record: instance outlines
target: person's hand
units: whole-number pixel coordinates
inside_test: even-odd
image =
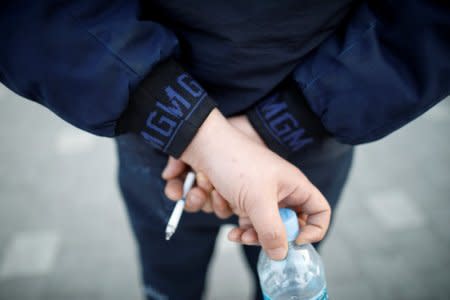
[[[195,171],[204,173],[222,198],[227,201],[232,211],[243,219],[247,217],[250,225],[245,229],[240,227],[232,230],[229,234],[229,239],[237,241],[252,239],[260,243],[263,248],[272,259],[281,259],[285,257],[287,250],[287,243],[285,231],[277,208],[285,206],[292,208],[306,217],[306,222],[297,240],[299,244],[320,241],[328,229],[331,211],[329,206],[322,194],[318,191],[296,167],[281,158],[263,146],[253,141],[230,125],[217,109],[214,109],[202,125],[193,140],[181,156],[181,160],[191,166]]]
[[[225,219],[231,216],[232,212],[228,204],[218,192],[214,190],[206,175],[199,171],[196,175],[196,186],[187,194],[185,209],[188,212],[197,212],[201,210],[207,213],[215,213],[218,218]],[[166,181],[165,193],[168,198],[175,201],[182,197],[182,190],[183,182],[188,170],[188,166],[183,162],[172,157],[169,157],[167,164],[163,172],[162,176]],[[227,119],[231,125],[246,135],[250,139],[257,143],[264,145],[264,143],[245,115],[238,115],[240,116],[231,117]]]
[[[261,145],[265,145],[264,142],[258,134],[256,130],[254,129],[246,115],[239,115],[237,116],[231,117],[227,119],[227,120],[231,126],[235,128],[246,136],[252,141]]]
[[[215,213],[218,218],[225,219],[229,217],[233,214],[227,202],[223,198],[219,196],[217,191],[215,190],[210,182],[202,172],[196,172],[196,185],[190,190],[186,196],[185,211],[193,213],[201,211],[208,213]],[[169,157],[167,164],[161,176],[166,180],[165,191],[164,189],[165,194],[170,200],[177,201],[182,197],[183,187],[183,183],[189,169],[189,166],[183,162],[172,157]]]

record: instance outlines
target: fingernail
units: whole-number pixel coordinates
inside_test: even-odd
[[[234,242],[237,242],[238,240],[238,234],[233,232],[228,235],[228,239]]]
[[[267,253],[270,258],[276,260],[280,260],[284,259],[287,253],[286,249],[282,247],[279,248],[272,249],[268,249],[267,252]]]
[[[244,234],[242,237],[242,241],[247,244],[255,244],[257,241],[252,237]]]

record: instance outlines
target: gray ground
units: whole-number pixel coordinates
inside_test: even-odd
[[[66,124],[40,106],[24,101],[0,86],[0,300],[54,299],[141,299],[134,244],[115,180],[116,160],[112,141],[83,133]],[[413,123],[382,141],[358,148],[351,178],[343,196],[341,205],[336,211],[337,220],[323,249],[331,299],[450,299],[450,103],[447,99]],[[208,275],[207,299],[248,299],[250,292],[250,277],[238,248],[226,240],[223,230]]]

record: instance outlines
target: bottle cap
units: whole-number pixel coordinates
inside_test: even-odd
[[[279,211],[282,220],[285,226],[287,235],[288,242],[291,242],[295,240],[300,232],[297,214],[291,209],[287,208],[280,208]]]

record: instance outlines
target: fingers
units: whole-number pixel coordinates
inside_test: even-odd
[[[167,180],[166,185],[164,191],[165,195],[171,200],[175,201],[179,200],[182,196],[183,184],[183,180],[182,182],[181,177],[177,178],[173,179]]]
[[[231,229],[227,236],[229,240],[234,242],[241,243],[241,237],[244,231],[245,231],[244,229],[239,227],[234,227],[236,228]]]
[[[217,217],[222,218],[220,219],[225,219],[231,216],[233,213],[226,200],[215,190],[211,191],[212,208]]]
[[[300,218],[301,229],[300,234],[296,240],[297,244],[302,244],[318,242],[324,238],[329,226],[331,214],[331,209],[325,198],[318,189],[303,176],[297,177],[296,186],[293,192],[292,192],[283,203],[301,213]]]
[[[307,217],[307,215],[303,213],[299,213],[298,215],[300,227],[301,228],[305,227],[307,223],[306,224],[307,220],[308,215]]]
[[[301,229],[300,236],[296,239],[297,244],[304,244],[317,242],[323,239],[328,229],[330,221],[331,215],[331,209],[328,203],[322,194],[315,188],[312,195],[305,201],[301,207],[301,212],[307,215],[306,223]]]
[[[196,175],[196,184],[206,192],[209,193],[213,190],[213,187],[209,180],[204,173],[200,172],[199,171]]]
[[[211,201],[208,194],[202,189],[198,187],[195,187],[190,190],[186,196],[185,210],[189,212],[197,212],[201,210],[210,213],[212,212],[212,208]],[[176,201],[180,200],[182,197],[184,180],[181,179],[181,176],[173,179],[167,180],[166,186],[164,191],[166,196],[171,200]]]
[[[246,230],[245,230],[241,236],[241,242],[247,245],[257,245],[259,244],[258,237],[256,230],[254,228],[250,228]]]
[[[205,176],[200,175],[200,180],[198,180],[199,186],[192,188],[190,192],[187,195],[185,209],[188,212],[197,212],[201,210],[207,213],[215,213],[217,217],[224,219],[229,218],[233,213],[227,202],[218,192],[214,190],[210,193],[206,190],[213,188]],[[182,196],[183,182],[180,177],[178,177],[173,179],[167,180],[165,191],[166,196],[170,199],[175,201],[180,199]]]
[[[228,237],[229,240],[235,242],[247,245],[259,245],[258,235],[257,235],[256,231],[253,227],[252,223],[248,217],[240,217],[239,220],[239,227],[234,228],[229,232]]]
[[[212,205],[211,201],[206,201],[202,208],[202,211],[206,213],[212,213],[213,211]]]
[[[189,212],[197,212],[201,210],[204,206],[207,201],[208,203],[208,195],[201,188],[195,187],[188,192],[186,199],[185,210]]]
[[[239,227],[246,229],[249,229],[247,228],[253,227],[253,226],[249,218],[247,217],[239,217],[238,221],[239,225]]]
[[[169,158],[166,166],[162,173],[162,178],[166,180],[173,179],[180,176],[186,171],[187,167],[185,163],[170,156]]]
[[[259,245],[258,236],[255,229],[252,227],[248,228],[236,227],[231,230],[228,234],[228,239],[231,241],[242,244],[249,245]]]
[[[185,210],[189,212],[197,212],[201,210],[206,213],[210,213],[214,212],[220,219],[226,219],[232,215],[232,211],[227,202],[216,190],[212,193],[213,187],[209,180],[201,171],[196,174],[196,181],[197,187],[193,188],[188,194],[186,198],[186,203]],[[172,157],[169,157],[167,164],[162,173],[162,177],[167,180],[165,188],[165,193],[168,198],[175,201],[180,199],[182,197],[183,187],[183,181],[182,179],[187,170],[187,165],[180,160],[178,160]]]
[[[273,198],[263,198],[252,206],[247,209],[249,217],[256,231],[260,244],[270,258],[276,260],[280,260],[284,259],[287,253],[287,241],[285,229],[279,213],[277,199],[275,195]]]

